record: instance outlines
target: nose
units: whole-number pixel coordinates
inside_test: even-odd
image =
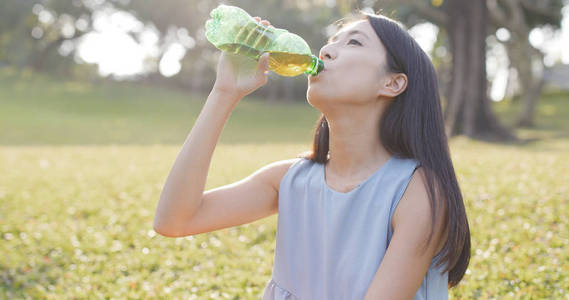
[[[329,60],[334,58],[335,56],[334,52],[330,47],[330,45],[325,45],[325,46],[321,48],[320,52],[319,57],[321,60]]]
[[[329,54],[320,54],[319,58],[322,60],[329,59],[331,58]]]

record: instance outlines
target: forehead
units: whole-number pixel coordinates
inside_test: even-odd
[[[361,41],[364,41],[367,47],[369,47],[384,50],[383,44],[377,35],[375,31],[368,20],[364,19],[351,22],[340,27],[336,33],[330,37],[329,41],[340,38],[344,35],[348,34],[349,32],[356,31],[362,32],[364,35],[360,34],[358,36],[362,37]]]
[[[346,34],[347,32],[355,30],[360,31],[367,35],[367,36],[371,38],[375,33],[368,20],[358,20],[346,24],[341,26],[333,36],[337,37],[341,35]]]

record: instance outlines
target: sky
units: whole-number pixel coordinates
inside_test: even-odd
[[[179,72],[181,68],[180,61],[193,46],[195,42],[185,29],[178,29],[174,32],[169,32],[168,44],[161,50],[159,46],[159,35],[157,30],[151,26],[144,24],[127,12],[106,9],[94,13],[94,31],[85,35],[81,41],[76,47],[76,61],[97,64],[100,76],[112,75],[119,79],[157,69],[163,75],[167,77],[173,76]],[[569,8],[568,4],[562,9],[563,17],[561,29],[555,32],[547,28],[538,28],[533,30],[530,35],[530,42],[545,53],[544,64],[550,66],[557,62],[569,64]],[[508,62],[502,45],[489,41],[489,55],[487,63],[488,74],[493,83],[491,89],[491,99],[500,101],[507,92],[505,89],[508,78]],[[438,29],[435,25],[428,23],[423,23],[409,29],[410,33],[427,53],[432,53]],[[505,39],[509,38],[509,33],[505,28],[497,31],[497,39]],[[130,32],[137,35],[141,41],[140,45],[128,33]],[[162,51],[166,52],[161,61],[156,61]]]

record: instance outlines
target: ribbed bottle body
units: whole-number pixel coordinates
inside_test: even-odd
[[[309,74],[317,74],[323,67],[323,62],[311,53],[310,47],[301,37],[286,30],[262,25],[241,8],[227,5],[221,5],[210,12],[211,19],[206,22],[206,38],[220,50],[239,55],[243,55],[256,60],[265,52],[270,53],[269,62],[269,69],[278,74],[285,76],[296,76],[304,73]]]

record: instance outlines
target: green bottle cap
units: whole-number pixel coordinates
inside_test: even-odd
[[[305,72],[305,74],[310,75],[315,75],[321,72],[324,68],[324,64],[322,60],[317,57],[313,55],[311,56],[312,60],[311,64],[309,67]]]

